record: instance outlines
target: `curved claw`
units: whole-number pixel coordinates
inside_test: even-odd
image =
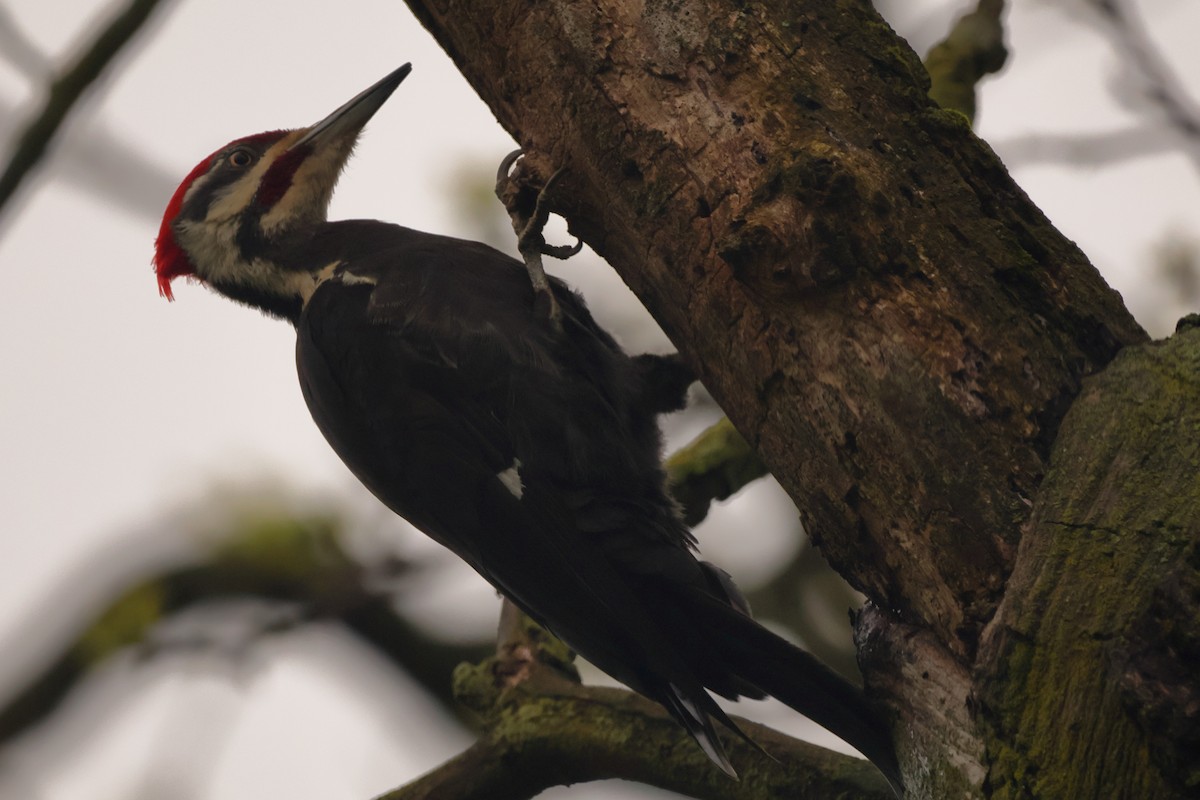
[[[521,189],[531,188],[521,186],[509,173],[525,151],[519,148],[503,158],[497,170],[496,194],[509,213],[517,239],[518,249],[522,257],[535,294],[534,313],[545,320],[556,333],[562,334],[562,312],[542,264],[542,254],[565,260],[582,250],[582,240],[571,246],[549,246],[541,234],[549,215],[548,193],[566,170],[565,166],[556,170],[539,189],[530,209]]]
[[[508,178],[509,172],[518,159],[524,155],[524,148],[518,148],[505,156],[500,163],[497,171],[496,182],[500,183]]]

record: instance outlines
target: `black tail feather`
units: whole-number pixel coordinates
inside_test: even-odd
[[[709,758],[713,762],[732,778],[737,779],[738,775],[728,758],[711,722],[715,718],[736,731],[736,726],[702,688],[691,694],[685,692],[673,684],[669,684],[665,705],[675,719],[680,722]]]
[[[868,759],[882,772],[899,796],[903,795],[899,769],[888,728],[860,689],[830,669],[814,657],[766,629],[744,614],[712,597],[695,594],[690,605],[712,634],[712,641],[731,672],[804,715],[848,743]]]

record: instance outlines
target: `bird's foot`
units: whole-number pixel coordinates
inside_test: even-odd
[[[545,242],[543,231],[550,213],[548,197],[555,183],[565,171],[565,166],[556,170],[539,190],[529,183],[530,176],[512,168],[525,152],[519,149],[507,155],[502,161],[498,169],[495,192],[509,214],[517,237],[518,249],[522,256],[535,294],[535,312],[546,319],[557,334],[562,332],[561,310],[545,272],[542,262],[543,255],[561,259],[569,258],[582,250],[582,241],[570,246],[552,246]]]

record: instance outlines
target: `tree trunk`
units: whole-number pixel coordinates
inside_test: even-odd
[[[960,114],[933,105],[922,63],[864,1],[743,3],[726,0],[577,0],[409,3],[544,176],[564,166],[551,205],[633,288],[800,508],[806,528],[832,564],[875,604],[859,621],[860,660],[868,687],[893,710],[896,742],[912,797],[1174,797],[1197,775],[1195,680],[1166,636],[1195,632],[1196,538],[1200,529],[1195,362],[1190,380],[1174,346],[1126,351],[1119,374],[1091,384],[1064,428],[1064,418],[1087,378],[1146,336],[1079,250],[1050,226]],[[1143,394],[1168,393],[1172,402],[1137,425],[1126,416],[1137,400],[1121,392],[1131,379]],[[1163,748],[1153,728],[1166,718],[1190,740]],[[1192,616],[1178,615],[1171,603],[1189,597]]]

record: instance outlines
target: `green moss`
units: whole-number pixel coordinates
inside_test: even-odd
[[[498,661],[494,656],[476,664],[464,662],[455,667],[452,676],[452,694],[456,701],[466,710],[470,712],[479,720],[485,720],[492,716],[502,690],[493,676]]]
[[[852,39],[853,44],[884,73],[902,78],[901,85],[891,87],[901,93],[924,97],[930,88],[929,76],[919,57],[905,41],[882,19],[871,5],[853,0],[842,0],[838,5],[838,12],[851,16],[855,33]]]
[[[958,136],[964,136],[971,133],[971,119],[961,111],[951,108],[946,108],[934,106],[923,110],[919,117],[919,121],[923,129],[927,131]]]
[[[942,107],[960,112],[969,120],[973,120],[976,110],[976,86],[985,75],[999,71],[1003,66],[1008,56],[1003,39],[1004,32],[1000,19],[1004,4],[999,0],[981,2],[976,10],[960,18],[946,38],[931,49],[925,61],[932,83],[929,96]]]
[[[689,444],[679,450],[667,459],[666,466],[672,493],[683,509],[685,520],[690,525],[695,525],[706,516],[711,501],[727,498],[747,484],[765,475],[767,471],[755,452],[727,418],[722,418]]]
[[[1193,361],[1200,359],[1200,335],[1191,343],[1178,335],[1166,343],[1125,349],[1102,374],[1090,380],[1064,421],[1022,557],[1034,568],[1026,585],[1015,588],[998,657],[990,666],[980,694],[983,721],[989,728],[990,780],[997,798],[1111,796],[1150,798],[1178,797],[1153,759],[1176,746],[1160,723],[1138,727],[1123,680],[1126,661],[1156,642],[1149,610],[1163,587],[1176,585],[1200,524],[1200,470],[1183,467],[1200,459],[1200,439],[1180,432],[1196,425],[1200,384]],[[1169,647],[1164,646],[1161,664],[1170,664]],[[1088,755],[1103,746],[1104,759]],[[1168,702],[1160,713],[1171,714]]]
[[[162,617],[165,606],[165,591],[159,582],[148,582],[136,586],[128,591],[116,602],[91,626],[81,636],[76,646],[76,656],[86,664],[95,664],[109,657],[119,649],[143,641],[149,631]]]
[[[340,528],[334,519],[325,517],[299,519],[279,514],[249,517],[238,524],[236,531],[217,548],[216,559],[234,568],[249,568],[287,580],[299,582],[321,581],[341,578],[347,570],[354,570],[354,565],[341,547]]]

